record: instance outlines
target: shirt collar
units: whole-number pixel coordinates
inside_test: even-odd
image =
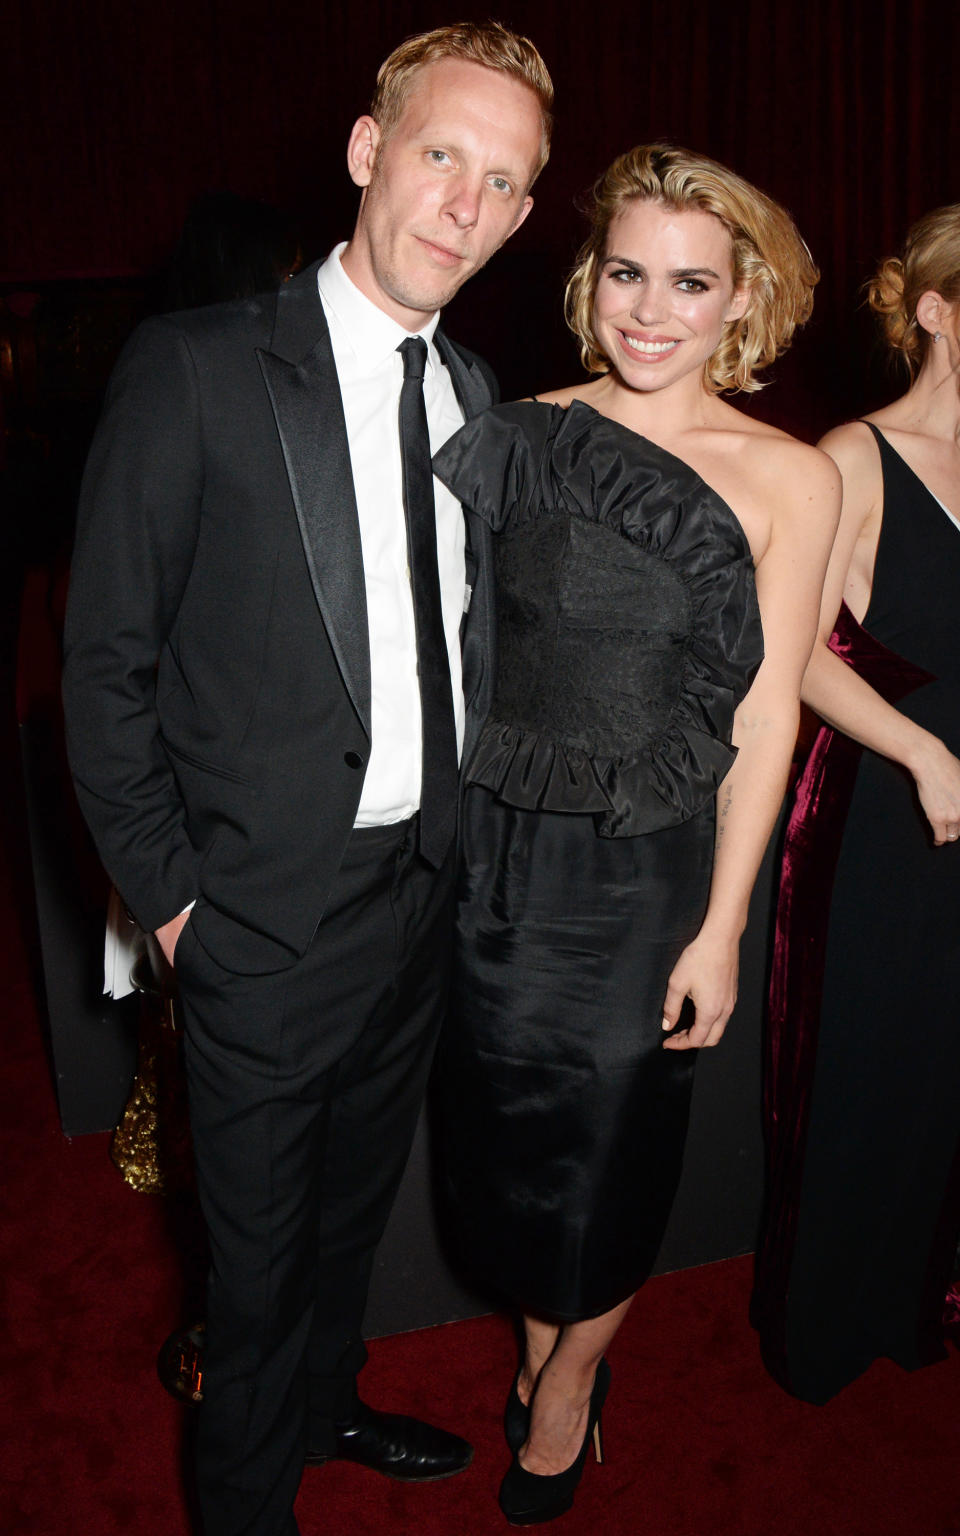
[[[320,295],[330,318],[336,323],[340,337],[350,349],[365,371],[373,372],[395,353],[401,342],[412,334],[420,335],[426,341],[428,352],[426,370],[428,375],[435,369],[436,361],[433,339],[440,317],[438,310],[419,331],[411,333],[367,298],[344,271],[340,257],[348,242],[341,242],[330,254],[318,271],[317,278]]]

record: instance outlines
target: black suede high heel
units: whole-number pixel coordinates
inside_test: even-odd
[[[529,1433],[531,1409],[529,1404],[525,1405],[519,1397],[518,1385],[523,1366],[521,1362],[511,1384],[505,1406],[503,1418],[504,1435],[509,1449],[515,1454],[528,1438]]]
[[[501,1486],[499,1500],[501,1509],[511,1525],[524,1526],[547,1522],[563,1514],[572,1507],[577,1486],[581,1478],[588,1448],[592,1438],[597,1462],[602,1463],[602,1444],[600,1430],[601,1409],[610,1383],[610,1369],[604,1358],[598,1365],[590,1400],[586,1430],[581,1447],[574,1462],[562,1472],[552,1475],[539,1475],[528,1472],[520,1463],[516,1452]]]

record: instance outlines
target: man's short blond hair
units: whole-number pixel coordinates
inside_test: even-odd
[[[542,58],[530,40],[507,29],[496,21],[483,23],[462,22],[410,37],[390,54],[380,67],[370,113],[379,126],[383,140],[388,138],[401,118],[418,70],[427,64],[449,58],[472,62],[514,78],[533,92],[538,101],[542,126],[540,151],[531,183],[544,167],[549,157],[554,93],[552,81]]]

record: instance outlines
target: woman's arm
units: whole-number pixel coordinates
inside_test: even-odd
[[[820,626],[802,686],[802,699],[825,721],[876,752],[900,764],[914,776],[920,801],[932,829],[935,844],[954,841],[960,825],[960,763],[938,737],[923,729],[882,698],[872,687],[828,647],[842,597],[859,620],[863,617],[868,603],[879,518],[882,483],[876,445],[864,426],[849,425],[828,434],[821,444],[836,462],[843,478],[843,506],[839,531],[825,581]],[[872,538],[864,533],[873,525]]]
[[[764,636],[764,660],[755,681],[736,712],[733,739],[739,753],[718,792],[715,858],[707,913],[699,933],[682,954],[669,980],[664,1007],[664,1029],[674,1028],[686,996],[691,998],[696,1013],[692,1025],[664,1041],[666,1048],[683,1049],[717,1044],[736,1001],[739,943],[746,923],[751,890],[782,801],[798,727],[800,683],[816,632],[821,590],[839,510],[840,481],[834,465],[817,451],[791,443],[789,455],[795,463],[782,463],[778,479],[780,502],[772,519],[769,540],[755,572]]]

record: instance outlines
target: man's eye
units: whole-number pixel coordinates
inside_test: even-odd
[[[501,177],[493,177],[491,183],[494,189],[500,192],[510,193],[512,190],[511,184],[505,179]]]
[[[429,151],[430,157],[435,163],[440,164],[446,163],[449,158],[446,152],[438,150]]]

